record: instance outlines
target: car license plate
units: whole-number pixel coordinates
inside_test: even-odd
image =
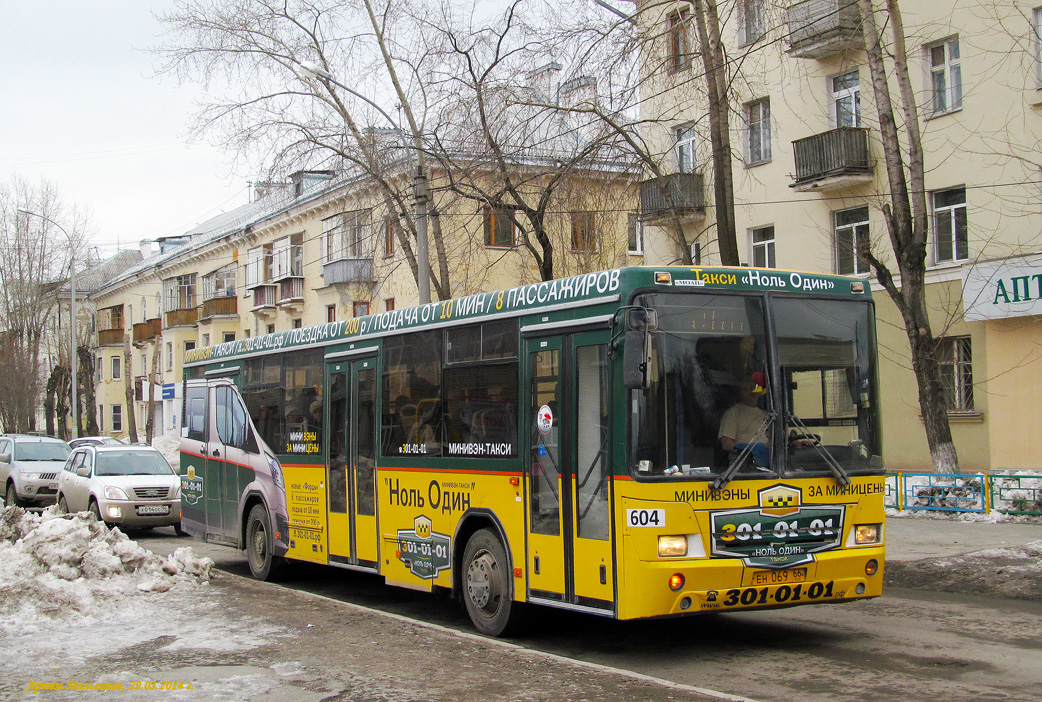
[[[807,578],[807,568],[789,568],[791,569],[779,570],[756,571],[752,573],[751,585],[768,585],[805,582]]]
[[[169,513],[169,505],[139,505],[137,508],[137,515],[165,515]]]

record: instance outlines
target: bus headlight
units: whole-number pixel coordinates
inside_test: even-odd
[[[682,535],[672,535],[668,536],[658,536],[658,553],[659,557],[668,557],[685,556],[687,553],[687,538]]]
[[[279,488],[285,489],[285,483],[279,462],[273,456],[269,455],[267,457],[274,485]]]
[[[855,525],[855,543],[859,545],[879,543],[881,531],[880,524],[869,524],[865,525]]]

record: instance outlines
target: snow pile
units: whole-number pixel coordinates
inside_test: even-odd
[[[210,558],[196,558],[190,548],[180,548],[168,557],[162,557],[142,548],[117,529],[111,529],[86,514],[60,514],[52,507],[37,515],[12,506],[0,510],[0,634],[25,633],[26,626],[42,626],[41,617],[79,623],[103,614],[121,598],[135,597],[147,592],[165,592],[177,587],[190,587],[209,581],[214,563]]]
[[[152,446],[161,452],[173,468],[180,473],[180,438],[176,436],[163,434],[165,435],[155,436],[152,441]]]

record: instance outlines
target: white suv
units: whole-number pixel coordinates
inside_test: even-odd
[[[106,445],[87,445],[76,448],[66,462],[59,479],[58,490],[58,506],[60,511],[67,512],[89,511],[98,520],[131,528],[149,528],[159,526],[173,526],[181,535],[180,522],[181,518],[180,479],[160,452],[148,446]]]
[[[51,437],[18,434],[0,437],[0,487],[6,505],[29,506],[45,506],[56,502],[58,478],[70,450],[65,441]]]

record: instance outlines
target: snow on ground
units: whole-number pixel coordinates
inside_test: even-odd
[[[155,436],[152,441],[152,446],[161,452],[173,468],[179,471],[180,463],[180,438],[176,436],[167,435],[163,435]]]

